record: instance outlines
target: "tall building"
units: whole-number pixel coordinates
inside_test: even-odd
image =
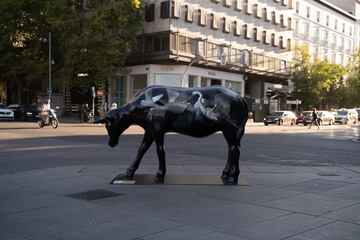
[[[293,19],[293,8],[292,1],[286,0],[171,0],[154,0],[147,3],[145,14],[145,23],[143,32],[139,37],[139,50],[129,59],[126,74],[113,81],[111,87],[111,101],[120,104],[124,103],[136,92],[146,86],[156,84],[176,86],[193,87],[220,85],[226,86],[249,98],[251,103],[251,109],[260,119],[268,112],[267,107],[270,101],[274,108],[283,108],[286,103],[287,81],[290,76],[290,66],[293,43],[292,39]],[[275,93],[270,100],[265,94],[270,88]]]
[[[295,7],[294,22],[295,20],[294,37],[295,45],[304,44],[308,46],[310,55],[314,58],[318,58],[322,60],[327,59],[331,62],[345,66],[348,62],[350,57],[356,46],[356,40],[357,24],[356,17],[348,12],[326,1],[320,0],[295,0]]]
[[[110,101],[122,104],[129,100],[136,92],[146,86],[157,84],[174,86],[193,87],[216,85],[226,86],[238,92],[249,100],[250,110],[255,113],[255,120],[259,121],[270,111],[281,109],[295,109],[296,106],[287,104],[290,90],[289,81],[295,45],[307,44],[313,58],[327,59],[331,62],[346,65],[352,52],[359,47],[359,2],[352,2],[354,10],[352,13],[324,0],[148,0],[145,9],[145,22],[143,32],[138,36],[139,50],[128,59],[126,73],[113,80],[110,89]]]

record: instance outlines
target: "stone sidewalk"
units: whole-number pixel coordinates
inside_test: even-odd
[[[241,176],[248,182],[249,186],[192,185],[109,185],[112,178],[125,171],[126,166],[78,166],[43,169],[0,175],[0,240],[22,240],[26,239],[41,240],[93,240],[127,239],[138,240],[203,239],[224,240],[356,240],[360,240],[360,167],[295,167],[259,164],[255,165],[246,165],[241,165]],[[198,175],[219,176],[223,167],[213,166],[168,166],[168,176],[178,175],[184,178],[189,175]],[[143,165],[137,173],[155,174],[156,166]]]

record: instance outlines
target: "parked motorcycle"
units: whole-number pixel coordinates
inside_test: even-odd
[[[49,117],[48,123],[45,123],[45,119],[41,117],[38,122],[40,128],[43,128],[45,126],[50,125],[55,129],[59,126],[59,122],[56,114],[54,109],[50,109],[48,119]]]

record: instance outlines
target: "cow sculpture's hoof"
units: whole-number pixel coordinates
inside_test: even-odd
[[[157,183],[164,183],[165,175],[162,171],[159,170],[156,175],[154,179],[154,182]]]
[[[125,177],[133,180],[134,178],[135,170],[132,168],[128,168],[125,174]]]
[[[228,176],[223,174],[222,176],[222,180],[224,185],[237,185],[238,183],[238,177]]]

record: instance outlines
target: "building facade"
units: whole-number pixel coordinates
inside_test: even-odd
[[[290,75],[293,43],[292,39],[293,21],[293,9],[292,1],[284,0],[265,1],[265,0],[175,0],[170,1],[154,0],[147,3],[145,14],[145,24],[143,33],[139,37],[139,50],[128,61],[127,73],[112,81],[110,101],[120,104],[124,103],[137,91],[148,85],[156,84],[189,87],[195,87],[215,85],[221,85],[226,86],[253,100],[252,111],[264,111],[269,100],[278,105],[284,104],[286,99],[286,85]],[[277,94],[276,99],[267,99],[266,92],[269,87],[284,94]]]
[[[131,56],[127,63],[126,73],[111,81],[109,101],[120,105],[126,102],[139,90],[149,85],[164,85],[188,87],[197,87],[215,85],[221,85],[226,86],[238,92],[249,100],[250,109],[255,115],[255,121],[262,121],[264,115],[271,111],[282,109],[294,109],[298,106],[287,105],[288,96],[291,91],[289,79],[291,75],[291,65],[296,45],[304,44],[309,47],[310,55],[314,58],[327,59],[331,62],[343,65],[347,64],[352,53],[359,45],[359,30],[356,16],[324,0],[148,0],[145,6],[145,22],[143,32],[138,36],[139,46],[138,51]]]
[[[295,20],[294,36],[295,46],[300,45],[307,45],[309,50],[310,55],[313,59],[318,58],[322,60],[326,59],[333,63],[339,64],[343,66],[347,65],[352,53],[357,46],[357,22],[355,16],[340,8],[326,1],[320,0],[295,0],[295,9],[294,22]]]

